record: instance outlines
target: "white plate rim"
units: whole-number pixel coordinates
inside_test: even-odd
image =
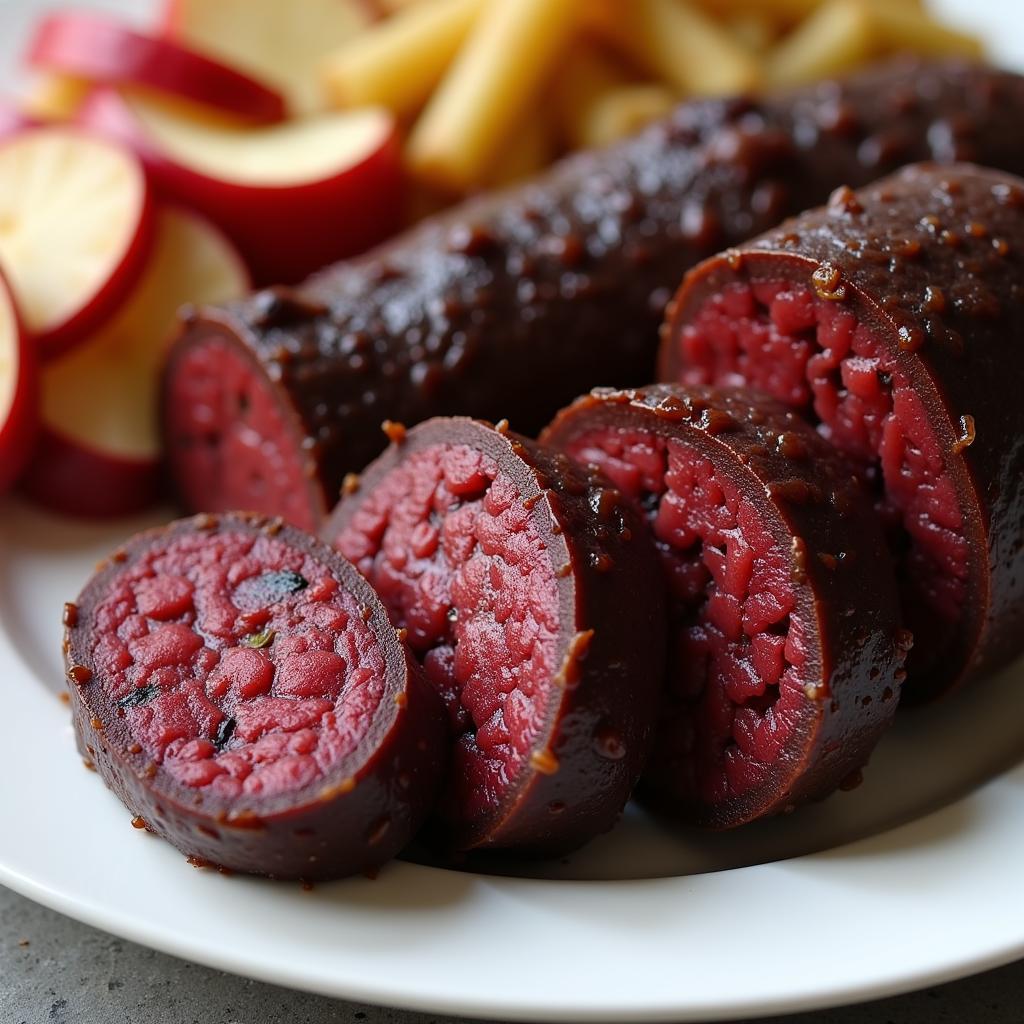
[[[5,709],[6,740],[0,741],[0,883],[45,906],[125,939],[242,976],[360,1002],[474,1017],[557,1021],[726,1020],[796,1012],[879,998],[965,976],[1024,957],[1024,890],[1013,867],[1024,847],[1024,763],[1012,768],[956,802],[901,827],[818,854],[707,875],[628,882],[561,882],[470,876],[477,893],[448,916],[436,909],[420,920],[392,905],[410,893],[449,887],[454,873],[403,863],[390,866],[375,883],[361,879],[322,888],[325,901],[372,930],[381,919],[413,933],[426,928],[432,943],[416,946],[418,979],[398,981],[387,956],[367,957],[349,935],[346,956],[329,965],[297,955],[282,963],[279,947],[243,945],[253,914],[209,934],[185,921],[139,915],[87,891],[100,883],[182,888],[197,899],[217,898],[242,916],[265,901],[277,907],[285,890],[272,883],[186,872],[178,855],[149,837],[124,836],[125,812],[76,762],[65,711],[22,659],[0,627],[0,699]],[[704,904],[727,909],[735,901],[768,916],[796,908],[793,918],[760,936],[759,958],[733,977],[712,954],[724,933],[717,920],[693,912]],[[937,6],[961,21],[987,30],[997,54],[1007,65],[1024,65],[1024,34],[1007,30],[1004,0],[938,0]],[[487,935],[494,909],[521,929],[538,928],[530,954],[533,988],[503,977],[502,963],[520,964],[516,938]],[[13,0],[5,5],[0,65],[10,67],[30,17],[57,0]],[[104,867],[89,860],[136,837],[143,854],[98,876],[80,877],[72,868]],[[453,979],[439,952],[454,946],[467,956],[463,968],[480,972],[475,980]],[[580,955],[567,957],[547,925],[561,912],[562,936],[581,940]],[[139,0],[91,0],[90,4],[140,17]],[[855,919],[828,920],[837,892],[859,911]],[[780,984],[772,969],[787,970],[789,949],[800,957],[797,983]],[[173,893],[162,892],[164,916],[178,911]],[[645,942],[637,938],[638,911],[645,914]],[[679,913],[669,922],[655,915],[666,905]],[[65,830],[76,844],[71,857],[65,854]],[[599,921],[591,913],[594,899],[603,903]],[[321,907],[316,891],[305,909]],[[224,949],[225,933],[240,945]]]
[[[472,875],[404,863],[390,865],[377,880],[355,879],[302,893],[297,887],[195,871],[182,865],[180,855],[151,837],[127,835],[126,813],[76,761],[65,709],[22,660],[6,633],[0,633],[0,696],[7,711],[8,741],[0,745],[0,779],[18,781],[0,788],[0,821],[29,823],[41,807],[47,821],[67,825],[76,845],[70,857],[58,830],[0,830],[0,882],[41,904],[129,940],[237,975],[362,1002],[464,1016],[524,1020],[722,1020],[785,1013],[872,999],[966,975],[1024,957],[1024,893],[1012,868],[1024,842],[1024,764],[1018,765],[953,804],[898,828],[818,854],[707,875],[614,882],[571,882]],[[337,959],[325,961],[316,947],[259,937],[262,900],[268,925],[316,918],[329,927],[358,918],[359,927],[338,938]],[[757,962],[730,973],[721,955],[730,940],[715,914],[732,914],[738,904],[752,932],[772,921],[769,943],[760,943]],[[365,929],[386,930],[390,920],[397,934],[430,936],[375,957],[360,948]],[[179,914],[176,905],[222,908],[226,916],[249,915],[240,922],[222,921],[212,930]],[[132,910],[121,885],[155,893],[175,886],[152,916]],[[409,912],[402,904],[425,892],[455,891],[472,888],[472,897]],[[514,978],[525,945],[532,985]],[[137,856],[115,866],[112,861],[127,849]],[[495,921],[511,934],[494,936]],[[794,970],[787,951],[800,955]],[[44,747],[48,757],[29,760]]]

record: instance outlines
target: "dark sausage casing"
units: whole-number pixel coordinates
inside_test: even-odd
[[[490,424],[465,418],[435,418],[407,431],[350,486],[322,533],[376,588],[394,621],[408,630],[409,643],[433,685],[445,698],[455,737],[450,772],[439,802],[438,820],[446,844],[461,849],[510,848],[551,855],[577,846],[613,826],[641,772],[653,737],[665,663],[665,598],[656,553],[644,520],[605,477],[574,464],[567,456]]]
[[[686,268],[715,251],[763,231],[845,183],[861,185],[912,160],[973,160],[1024,174],[1024,78],[962,63],[900,63],[762,99],[703,100],[682,105],[672,116],[624,144],[571,158],[531,183],[457,207],[363,257],[327,270],[294,290],[267,290],[236,304],[191,315],[171,353],[163,387],[163,428],[174,484],[189,510],[251,509],[282,515],[304,528],[314,528],[336,502],[344,473],[361,468],[382,446],[378,425],[387,418],[411,424],[437,414],[509,415],[516,428],[531,434],[564,403],[593,386],[640,384],[653,376],[657,329],[667,300]]]
[[[136,818],[134,824],[157,834],[200,863],[282,878],[328,879],[375,868],[404,848],[430,810],[446,757],[448,739],[442,709],[372,589],[354,568],[323,544],[290,527],[253,515],[200,516],[139,535],[101,566],[74,605],[66,606],[66,660],[76,736],[82,754]]]
[[[909,637],[900,625],[896,584],[881,528],[847,463],[796,414],[770,399],[745,392],[653,385],[640,390],[598,389],[562,411],[542,435],[542,440],[598,467],[645,512],[654,532],[670,594],[670,659],[665,707],[640,793],[689,822],[727,828],[828,795],[862,767],[895,713]]]
[[[743,384],[769,392],[814,419],[823,433],[872,481],[897,554],[905,617],[916,637],[905,694],[914,700],[934,696],[966,678],[994,669],[1021,651],[1024,640],[1024,406],[1019,391],[1024,362],[1024,180],[971,165],[910,167],[859,192],[840,188],[826,207],[805,213],[755,240],[708,261],[689,273],[670,310],[663,334],[662,378],[693,384]]]

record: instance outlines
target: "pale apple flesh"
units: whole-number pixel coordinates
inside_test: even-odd
[[[267,127],[251,128],[177,116],[161,105],[139,98],[125,99],[150,139],[168,158],[202,175],[243,186],[293,189],[323,181],[361,162],[381,144],[391,128],[391,118],[379,107],[310,116]]]
[[[135,149],[145,164],[159,192],[204,213],[224,230],[243,254],[258,285],[296,282],[328,263],[357,254],[391,235],[402,223],[404,187],[398,136],[392,115],[379,107],[319,115],[273,126],[244,130],[185,116],[151,100],[106,89],[91,95],[80,116],[84,123]]]
[[[139,278],[151,241],[152,206],[144,168],[128,150],[67,127],[41,127],[18,133],[0,141],[0,257],[26,327],[33,337],[41,358],[49,358],[76,345],[111,315]]]
[[[158,212],[152,257],[140,282],[116,317],[88,342],[66,356],[47,365],[43,373],[41,414],[43,430],[40,454],[26,477],[26,489],[34,498],[57,510],[80,515],[119,515],[143,508],[157,497],[161,451],[157,422],[157,397],[160,368],[178,309],[186,303],[216,303],[239,297],[250,285],[242,260],[227,239],[201,216],[173,207]],[[102,495],[92,481],[103,479]]]
[[[280,0],[171,0],[166,9],[165,29],[171,36],[217,57],[270,83],[283,93],[291,113],[301,115],[324,109],[325,102],[320,90],[316,69],[321,59],[345,43],[371,22],[373,0],[303,0],[291,3]]]

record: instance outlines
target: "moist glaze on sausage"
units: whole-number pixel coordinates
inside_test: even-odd
[[[326,879],[371,869],[390,859],[406,845],[428,813],[440,780],[448,742],[443,710],[367,582],[330,548],[290,527],[254,515],[196,516],[138,536],[100,567],[75,604],[65,607],[65,652],[78,749],[142,825],[200,863],[282,878]]]
[[[656,553],[644,520],[604,477],[574,465],[567,456],[480,421],[441,418],[427,421],[401,436],[348,491],[322,532],[374,585],[396,623],[407,629],[410,645],[447,705],[457,740],[438,815],[441,843],[459,849],[503,848],[550,854],[574,848],[613,825],[636,782],[650,748],[665,662],[665,598]]]
[[[442,413],[492,416],[498,408],[527,433],[540,428],[559,407],[595,384],[636,385],[653,377],[657,327],[667,300],[686,268],[722,247],[735,244],[818,201],[844,181],[857,187],[912,160],[972,160],[1024,174],[1024,78],[962,63],[901,63],[762,99],[704,100],[682,105],[672,116],[622,145],[569,159],[533,183],[456,207],[364,257],[328,270],[294,290],[271,289],[234,305],[190,315],[170,358],[163,389],[163,429],[177,492],[189,510],[243,507],[281,515],[312,529],[337,500],[344,473],[361,468],[382,447],[377,427],[385,417],[411,423]]]
[[[934,696],[963,680],[999,666],[1024,649],[1024,406],[1018,394],[1024,357],[1024,181],[996,171],[960,165],[912,167],[857,193],[841,188],[826,207],[805,213],[777,229],[695,269],[684,283],[666,323],[662,359],[663,377],[688,383],[741,383],[770,392],[818,422],[819,429],[872,479],[899,558],[905,617],[916,638],[904,696],[915,701]]]
[[[644,511],[652,526],[670,593],[670,655],[666,701],[655,747],[639,792],[644,799],[691,822],[727,828],[828,795],[864,764],[895,713],[909,635],[900,628],[896,584],[880,527],[848,465],[798,416],[772,400],[746,393],[656,385],[640,390],[598,389],[559,413],[541,439],[600,469]]]

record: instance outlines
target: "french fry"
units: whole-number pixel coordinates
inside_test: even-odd
[[[976,36],[948,27],[918,10],[905,4],[886,3],[881,0],[874,0],[868,3],[870,10],[870,22],[879,44],[885,49],[908,50],[919,54],[939,56],[958,55],[976,58],[983,56],[984,46]]]
[[[593,147],[605,146],[633,134],[652,121],[668,113],[678,102],[677,95],[670,89],[660,84],[640,83],[626,85],[606,92],[597,98],[582,114],[577,133],[582,146]]]
[[[843,72],[870,58],[874,49],[875,39],[870,12],[866,5],[853,0],[829,0],[788,35],[766,56],[764,63],[765,81],[771,85],[800,84]]]
[[[743,14],[758,14],[780,26],[790,26],[806,18],[822,5],[823,0],[697,0],[698,6],[707,13],[717,18],[729,18]]]
[[[552,126],[542,110],[529,110],[526,117],[522,119],[502,146],[497,158],[485,175],[484,186],[489,187],[500,187],[515,183],[536,173],[552,162],[555,152]]]
[[[696,0],[699,6],[708,13],[719,18],[730,18],[738,14],[755,14],[773,23],[778,27],[790,27],[810,16],[827,3],[827,0]],[[907,7],[923,12],[925,8],[925,0],[879,0],[883,3]]]
[[[738,12],[728,17],[724,25],[738,43],[754,54],[764,54],[773,44],[778,34],[779,29],[764,12]]]
[[[325,90],[335,105],[384,105],[408,121],[420,110],[405,147],[412,189],[423,209],[479,188],[506,184],[543,168],[562,150],[608,145],[669,111],[680,96],[739,93],[764,86],[799,84],[844,73],[884,52],[903,50],[925,54],[981,56],[980,41],[928,15],[925,0],[374,0],[386,16],[328,59],[320,71]]]
[[[589,145],[583,125],[588,119],[588,112],[606,94],[629,84],[629,78],[624,69],[607,53],[589,40],[580,40],[568,52],[554,79],[552,89],[552,106],[559,135],[571,149]]]
[[[759,66],[755,58],[731,37],[725,29],[698,9],[688,5],[681,0],[633,0],[621,9],[617,33],[608,42],[623,45],[628,55],[647,71],[684,94],[709,95],[743,92],[752,88],[759,82]]]
[[[577,24],[578,4],[571,0],[490,0],[475,24],[466,43],[414,127],[407,146],[407,162],[413,173],[432,185],[456,192],[470,191],[481,182],[488,166],[495,160],[503,140],[535,101],[538,88],[547,80]]]
[[[45,73],[35,80],[22,102],[25,113],[46,120],[68,120],[76,115],[91,87],[88,81],[71,76],[54,73]]]
[[[383,105],[399,115],[411,114],[423,106],[462,46],[484,4],[484,0],[423,0],[408,5],[393,15],[362,32],[323,62],[320,69],[321,83],[330,103],[337,106]]]

